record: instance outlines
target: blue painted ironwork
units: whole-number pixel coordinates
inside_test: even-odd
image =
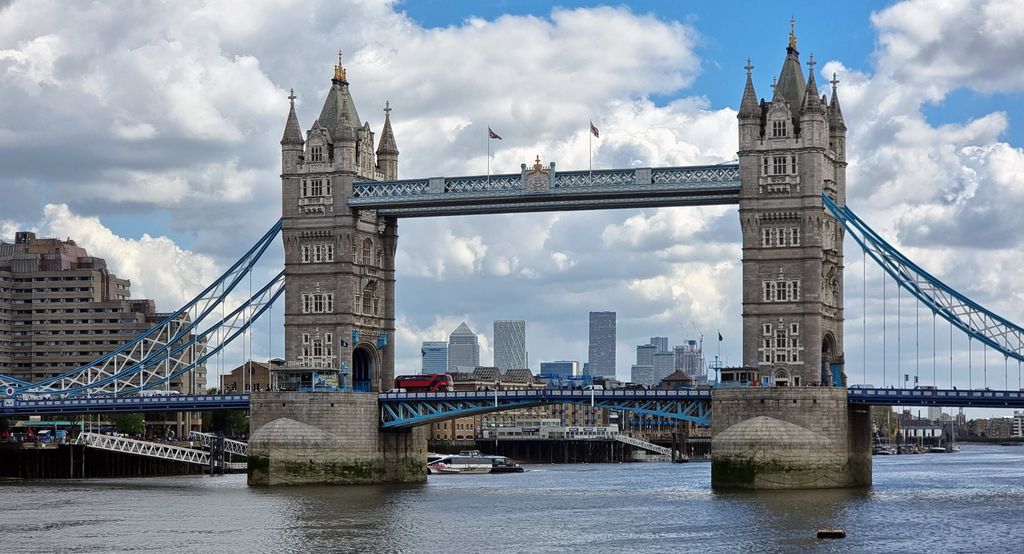
[[[1024,391],[932,389],[920,389],[850,388],[848,392],[848,403],[855,405],[878,405],[882,406],[899,405],[924,406],[1009,408],[1024,408]]]
[[[94,392],[117,392],[150,388],[166,381],[169,373],[180,366],[171,349],[196,332],[203,321],[222,305],[232,291],[253,268],[280,231],[282,221],[278,221],[268,232],[221,276],[189,302],[145,332],[111,352],[88,363],[58,376],[33,383],[0,374],[0,386],[5,394],[11,390],[14,395],[27,394],[59,394],[76,393],[87,390]],[[173,352],[182,353],[180,347]],[[195,345],[194,339],[187,344]]]
[[[110,395],[86,397],[51,398],[31,399],[7,398],[0,400],[0,413],[11,416],[132,412],[174,412],[249,409],[249,394],[229,394],[213,395],[205,394],[200,395],[136,396],[114,396]]]
[[[407,217],[544,211],[690,205],[734,204],[738,202],[740,185],[739,168],[736,164],[706,166],[614,169],[610,170],[559,172],[552,166],[543,170],[551,173],[550,190],[527,190],[527,170],[519,174],[385,181],[355,181],[348,205],[353,208],[377,210],[382,215]]]
[[[912,262],[873,230],[848,207],[839,207],[829,196],[823,196],[824,204],[868,255],[877,263],[903,288],[908,291],[935,313],[970,336],[993,348],[1009,358],[1024,361],[1024,328],[979,305]]]
[[[706,425],[710,424],[710,390],[627,390],[589,391],[561,389],[541,389],[537,390],[517,390],[427,393],[383,393],[379,395],[382,428],[406,428],[461,417],[505,410],[550,404],[569,404],[586,405],[613,410],[634,412]]]

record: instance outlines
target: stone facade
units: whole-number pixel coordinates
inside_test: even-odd
[[[361,122],[350,94],[346,73],[339,60],[322,112],[303,139],[294,107],[294,95],[282,140],[282,234],[285,250],[285,359],[288,367],[339,369],[351,373],[353,389],[366,392],[391,389],[394,373],[394,259],[398,236],[396,219],[378,216],[374,210],[351,210],[346,205],[356,180],[396,179],[398,153],[391,127],[389,106],[385,108],[385,122],[378,148],[374,153],[374,134],[367,123]]]
[[[782,489],[801,488],[835,488],[871,485],[871,426],[868,408],[848,405],[846,390],[842,388],[814,387],[751,387],[753,388],[715,389],[712,402],[712,486],[718,488]]]
[[[325,484],[357,484],[418,482],[426,480],[427,428],[423,427],[406,430],[387,431],[379,429],[380,415],[376,395],[357,393],[314,393],[256,392],[251,394],[251,426],[253,430],[248,443],[249,485]]]
[[[739,163],[742,183],[739,208],[743,245],[743,364],[759,368],[774,384],[789,385],[831,384],[833,368],[845,385],[843,346],[843,229],[823,207],[822,194],[827,194],[841,206],[845,204],[845,128],[833,78],[832,98],[819,97],[811,59],[809,76],[805,85],[795,36],[791,35],[786,58],[771,102],[757,101],[752,81],[750,63],[739,115]]]

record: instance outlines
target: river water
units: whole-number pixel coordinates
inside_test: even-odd
[[[106,551],[189,552],[630,552],[706,551],[749,552],[833,551],[948,552],[1022,552],[1021,525],[1024,520],[1024,447],[964,445],[962,453],[875,457],[874,484],[870,489],[776,492],[717,493],[710,490],[710,463],[671,464],[663,463],[528,466],[526,474],[430,476],[426,484],[402,486],[247,488],[244,475],[18,483],[0,483],[0,552]],[[844,527],[849,538],[829,541],[813,538],[818,527]]]

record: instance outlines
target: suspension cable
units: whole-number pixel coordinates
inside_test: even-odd
[[[973,387],[972,379],[973,379],[972,353],[973,348],[972,347],[972,337],[968,335],[968,340],[969,346],[968,350],[969,358],[969,385],[968,389],[971,390]]]
[[[867,317],[866,308],[866,251],[862,251],[862,350],[863,348],[862,359],[863,383],[868,383],[866,375],[867,341],[868,343],[866,328],[867,330],[866,321]]]
[[[883,316],[883,343],[882,354],[883,376],[883,388],[887,385],[886,356],[886,352],[887,348],[886,344],[887,340],[887,335],[886,324],[887,326],[886,307],[887,304],[886,299],[886,274],[883,272]]]
[[[932,335],[933,343],[933,378],[932,385],[938,387],[937,376],[937,355],[936,332],[936,325],[937,315],[935,311],[933,311],[933,337]]]
[[[920,303],[915,301],[915,381],[915,385],[919,385],[920,369],[920,346],[919,342],[920,308]]]
[[[983,385],[986,389],[987,387],[987,346],[984,342],[983,345]]]
[[[898,384],[899,377],[904,375],[902,371],[901,328],[902,328],[901,311],[901,307],[902,289],[897,282],[897,322],[897,382]],[[904,380],[904,388],[906,385],[906,377]]]
[[[953,374],[953,325],[951,321],[949,324],[949,352],[950,384],[950,389],[954,388],[953,381],[954,383]]]

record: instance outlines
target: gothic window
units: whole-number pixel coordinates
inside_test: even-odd
[[[323,146],[317,145],[311,147],[311,162],[323,162]]]
[[[772,247],[771,234],[771,229],[766,227],[767,228],[762,228],[762,247]]]
[[[773,138],[787,137],[787,122],[784,120],[777,120],[772,122],[772,134]]]
[[[301,263],[321,263],[334,261],[334,249],[332,244],[305,244],[301,246]]]
[[[362,305],[361,300],[362,296],[358,292],[354,294],[353,311],[358,314],[362,313],[361,309]]]
[[[787,174],[787,156],[773,156],[773,175],[782,175]]]
[[[300,190],[300,197],[309,197],[309,184],[308,180],[302,180]]]
[[[762,338],[760,350],[760,359],[762,363],[800,363],[802,347],[799,338],[793,330],[798,328],[798,324],[792,322],[788,327],[780,323],[773,329],[773,324],[764,324],[763,327],[766,332]]]
[[[798,227],[791,227],[787,228],[777,227],[764,227],[762,230],[762,247],[794,247],[800,245],[800,232]]]
[[[305,293],[301,295],[303,313],[329,313],[333,312],[333,293]]]
[[[794,175],[798,173],[798,159],[796,155],[793,155],[790,157],[791,171]]]
[[[787,280],[782,279],[778,280],[770,280],[762,282],[763,292],[763,302],[781,302],[798,301],[800,298],[800,284],[799,280]]]
[[[301,245],[301,263],[311,263],[311,258],[310,253],[311,249],[309,245]]]
[[[372,262],[372,257],[373,244],[371,239],[368,238],[363,241],[361,257],[361,263],[369,266]]]
[[[376,252],[377,266],[383,268],[383,253],[382,249],[378,248]]]
[[[767,176],[769,173],[769,157],[767,156],[763,156],[762,159],[762,175]]]

